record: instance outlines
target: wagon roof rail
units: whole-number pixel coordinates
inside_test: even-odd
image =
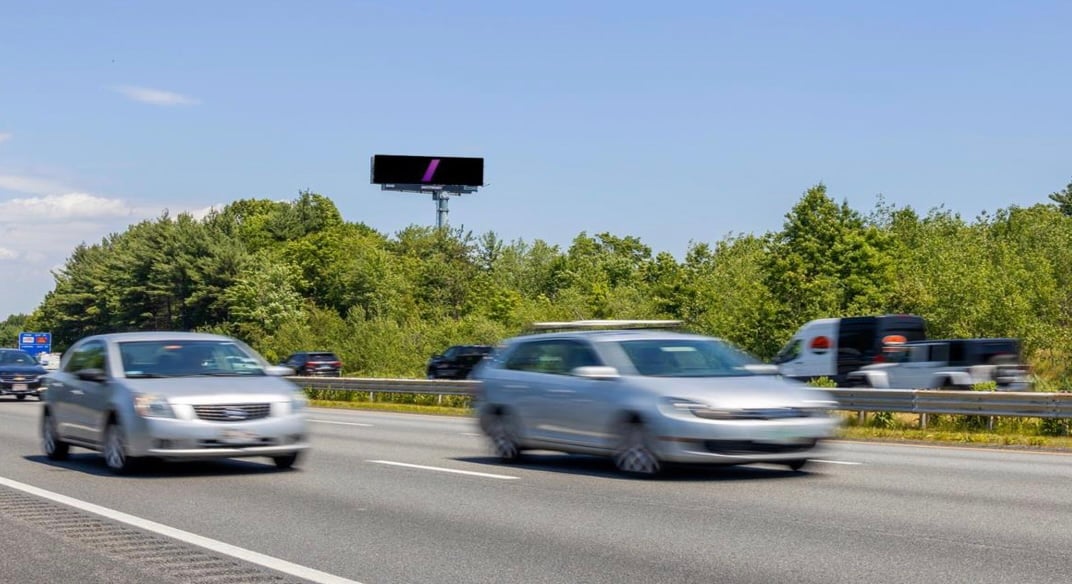
[[[623,329],[680,329],[684,322],[680,320],[577,320],[575,321],[543,322],[536,322],[529,325],[527,332],[546,332],[557,331]]]

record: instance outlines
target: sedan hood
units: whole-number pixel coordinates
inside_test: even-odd
[[[275,395],[290,400],[291,394],[299,388],[287,379],[271,376],[186,376],[188,377],[122,379],[122,383],[133,392],[157,395],[176,399],[210,396],[238,396],[245,397]]]
[[[31,375],[43,375],[48,372],[43,367],[36,365],[2,365],[0,368],[0,374]]]
[[[632,377],[628,379],[636,386],[659,396],[693,400],[704,403],[716,408],[735,409],[754,409],[788,407],[824,407],[836,403],[832,395],[797,382],[787,380],[780,376],[757,375],[733,377]]]

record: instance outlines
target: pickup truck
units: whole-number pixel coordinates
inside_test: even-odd
[[[1021,363],[1019,340],[1005,338],[981,338],[973,339],[930,340],[885,347],[883,362],[865,366],[847,375],[849,386],[898,389],[971,389],[975,384],[993,381],[1001,391],[1028,391],[1032,388],[1028,367]]]

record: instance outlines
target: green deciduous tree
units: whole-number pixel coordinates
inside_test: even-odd
[[[779,305],[770,324],[783,337],[798,325],[815,318],[853,314],[868,314],[883,310],[887,300],[893,276],[888,237],[881,229],[868,223],[845,203],[838,205],[827,194],[825,185],[820,184],[808,190],[787,216],[782,231],[769,236],[764,281]]]

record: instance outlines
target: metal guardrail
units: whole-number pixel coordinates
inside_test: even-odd
[[[826,389],[838,399],[842,410],[871,412],[884,411],[924,414],[943,414],[1009,417],[1072,418],[1072,393],[1008,392],[909,390]]]
[[[301,387],[311,389],[352,391],[368,393],[373,395],[377,393],[402,394],[458,395],[472,395],[480,382],[464,380],[389,379],[381,378],[325,377],[293,376],[287,378]]]
[[[1072,418],[1072,393],[952,391],[840,388],[823,390],[833,395],[839,403],[838,410],[862,412],[897,412],[924,415],[932,414],[972,415],[1005,417]],[[328,377],[288,377],[302,388],[367,392],[372,395],[378,393],[448,395],[472,395],[480,383],[475,380],[443,380]]]

